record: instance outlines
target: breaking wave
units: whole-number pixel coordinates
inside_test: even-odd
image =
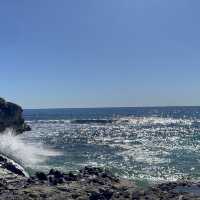
[[[9,158],[13,159],[16,162],[20,164],[25,167],[27,167],[36,168],[40,163],[44,163],[48,158],[53,156],[57,156],[61,154],[61,152],[55,151],[46,147],[40,143],[41,144],[32,143],[28,143],[24,141],[22,137],[18,135],[16,137],[14,130],[8,128],[5,132],[0,135],[0,153],[1,153]]]
[[[170,118],[154,117],[123,117],[125,118],[120,118],[118,121],[118,123],[127,123],[133,125],[177,125],[175,124],[184,125],[192,125],[192,121],[188,119],[180,119]]]

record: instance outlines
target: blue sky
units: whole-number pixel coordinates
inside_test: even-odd
[[[56,1],[52,0],[21,0],[15,1],[14,0],[0,1],[0,69],[1,73],[0,84],[0,95],[7,99],[18,103],[27,108],[70,107],[132,106],[160,106],[183,105],[200,105],[200,25],[200,0],[168,0],[164,1],[158,0],[63,0]]]

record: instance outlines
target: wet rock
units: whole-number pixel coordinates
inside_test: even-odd
[[[15,174],[22,176],[25,176],[24,172],[12,163],[10,162],[4,162],[6,163],[2,164],[2,167],[14,173]]]

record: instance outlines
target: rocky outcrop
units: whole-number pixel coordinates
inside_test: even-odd
[[[12,128],[17,132],[15,133],[19,134],[25,131],[29,131],[30,129],[30,127],[26,124],[25,123],[22,115],[23,111],[21,107],[15,104],[10,102],[6,102],[4,99],[0,98],[0,132],[2,132],[7,128]]]
[[[131,199],[133,191],[135,191],[135,185],[129,181],[117,178],[108,171],[99,168],[85,167],[85,168],[76,173],[68,172],[70,173],[63,173],[59,171],[53,169],[47,174],[41,172],[37,172],[36,175],[29,178],[9,173],[2,178],[2,180],[0,176],[0,199],[16,199],[21,200],[28,199],[26,200],[36,199],[40,200],[44,199],[59,200],[99,200],[104,200]]]
[[[0,168],[0,200],[10,199],[25,200],[41,200],[45,199],[58,200],[129,200],[143,200],[147,199],[152,200],[200,200],[200,183],[184,182],[175,182],[165,183],[146,188],[137,187],[132,181],[117,177],[108,171],[100,168],[90,167],[86,167],[76,173],[63,173],[57,170],[52,170],[47,174],[42,172],[38,172],[32,177],[21,176],[6,169]]]

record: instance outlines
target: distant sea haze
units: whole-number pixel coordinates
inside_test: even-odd
[[[141,108],[105,108],[71,109],[28,109],[24,111],[24,116],[27,122],[32,128],[32,132],[27,132],[20,136],[24,143],[39,144],[55,153],[48,156],[41,162],[35,163],[27,162],[23,162],[26,168],[33,171],[37,169],[46,171],[53,167],[66,171],[79,169],[86,165],[101,166],[108,168],[120,176],[136,180],[151,182],[161,182],[169,180],[176,180],[182,178],[196,179],[199,173],[200,135],[200,107],[163,107]]]

